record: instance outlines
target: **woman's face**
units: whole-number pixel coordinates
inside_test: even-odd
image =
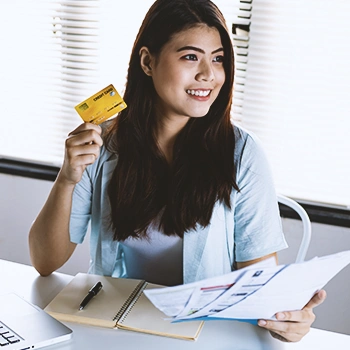
[[[207,114],[210,107],[218,95],[225,80],[225,73],[223,63],[224,51],[219,32],[216,28],[212,28],[205,25],[199,25],[176,34],[163,48],[157,59],[152,58],[150,64],[151,69],[150,74],[152,78],[157,95],[156,108],[160,118],[175,118],[182,117],[186,119],[189,117],[201,117]]]

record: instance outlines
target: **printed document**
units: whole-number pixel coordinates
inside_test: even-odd
[[[299,310],[303,308],[316,292],[322,288],[338,273],[350,263],[350,250],[314,259],[305,262],[286,265],[274,265],[273,258],[221,276],[179,286],[145,290],[144,293],[155,306],[174,321],[221,319],[235,319],[254,323],[259,319],[275,319],[274,315],[278,312],[285,311]]]

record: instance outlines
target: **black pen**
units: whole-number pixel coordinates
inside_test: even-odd
[[[79,310],[85,309],[84,308],[90,301],[93,297],[97,295],[102,288],[102,284],[101,282],[97,282],[89,291],[86,297],[84,298],[79,307]]]

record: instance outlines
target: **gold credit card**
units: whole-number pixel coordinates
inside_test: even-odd
[[[75,106],[75,108],[78,113],[85,122],[89,122],[98,125],[116,114],[127,107],[126,103],[123,99],[119,94],[112,84]]]

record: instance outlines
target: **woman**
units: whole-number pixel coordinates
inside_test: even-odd
[[[31,228],[29,239],[32,262],[41,275],[47,275],[59,268],[69,259],[78,243],[82,243],[91,219],[91,257],[90,272],[119,277],[142,278],[155,283],[170,285],[185,283],[225,273],[271,257],[286,246],[281,227],[276,197],[269,169],[260,146],[253,136],[231,124],[230,117],[234,67],[234,60],[232,46],[223,16],[213,3],[207,0],[157,0],[150,9],[143,22],[132,50],[124,98],[129,107],[105,126],[103,132],[97,125],[83,124],[71,133],[66,141],[66,151],[64,163],[46,203]],[[312,309],[326,297],[323,291],[316,295],[302,311],[277,313],[277,319],[285,322],[259,320],[259,325],[271,331],[274,336],[285,341],[297,341],[308,331],[314,319]]]

